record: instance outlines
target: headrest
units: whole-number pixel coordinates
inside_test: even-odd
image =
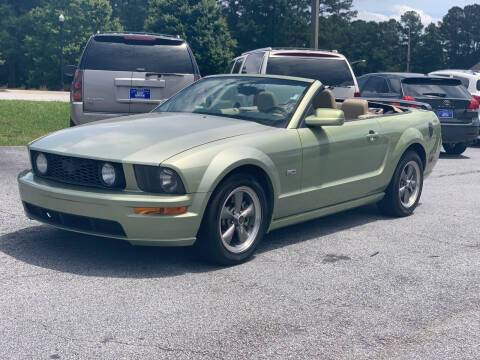
[[[328,89],[324,89],[324,90],[316,94],[312,101],[312,104],[314,109],[321,108],[329,108],[336,109],[336,104],[335,97],[332,91]]]
[[[267,91],[266,91],[259,93],[257,96],[257,106],[259,111],[262,112],[266,112],[273,108],[277,104],[274,93]]]
[[[342,105],[341,109],[343,110],[345,117],[345,119],[357,119],[359,116],[364,115],[368,113],[368,101],[360,99],[345,99]]]

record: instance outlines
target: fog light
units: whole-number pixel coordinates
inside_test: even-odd
[[[184,207],[170,207],[166,208],[158,207],[142,207],[134,208],[134,210],[135,214],[144,215],[180,215],[186,213],[186,212],[188,208],[187,206],[182,206]]]
[[[104,163],[101,169],[101,173],[102,181],[108,186],[112,186],[115,184],[116,178],[116,174],[114,166],[108,163]]]
[[[39,173],[43,175],[44,175],[47,173],[48,169],[48,162],[46,157],[43,153],[39,153],[36,157],[35,161],[36,163],[36,167]]]

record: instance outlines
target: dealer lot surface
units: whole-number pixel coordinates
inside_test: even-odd
[[[18,197],[16,174],[28,166],[26,149],[4,147],[0,152],[0,359],[257,359],[261,358],[370,359],[478,359],[480,355],[480,243],[480,148],[470,148],[459,158],[442,155],[432,175],[426,179],[420,205],[413,216],[400,219],[383,218],[373,205],[276,231],[268,235],[254,258],[245,264],[228,268],[210,266],[194,259],[188,250],[180,248],[138,248],[119,241],[69,233],[25,219]]]

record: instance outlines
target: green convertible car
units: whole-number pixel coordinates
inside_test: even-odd
[[[332,93],[316,80],[279,76],[255,75],[220,75],[205,78],[184,89],[150,113],[107,120],[60,131],[36,140],[29,145],[32,168],[21,173],[18,178],[21,197],[26,213],[30,218],[68,230],[126,240],[135,245],[194,246],[212,261],[223,264],[234,264],[245,260],[251,256],[267,231],[371,203],[378,203],[381,210],[393,216],[407,216],[413,212],[420,199],[424,177],[431,172],[439,157],[441,142],[440,123],[434,112],[351,99],[336,101]]]

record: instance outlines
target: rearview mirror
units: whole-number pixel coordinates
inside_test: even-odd
[[[77,67],[74,65],[66,65],[65,67],[64,65],[63,71],[64,75],[68,77],[73,77],[76,71]]]
[[[309,127],[332,126],[339,126],[343,125],[345,120],[344,113],[342,110],[333,109],[325,108],[320,108],[315,110],[315,114],[309,116],[305,118],[305,124]]]

